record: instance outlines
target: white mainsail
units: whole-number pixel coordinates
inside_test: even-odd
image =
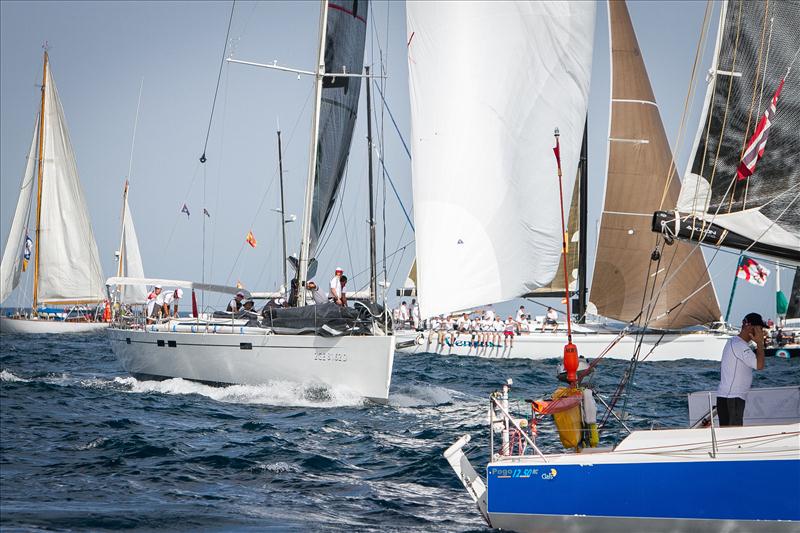
[[[119,277],[145,278],[142,260],[137,237],[126,193],[125,197],[122,228],[122,246],[120,252],[120,269],[118,273]],[[129,304],[140,304],[146,301],[148,293],[145,285],[131,285],[123,287],[120,291],[122,301]]]
[[[566,210],[576,174],[587,108],[596,7],[590,2],[425,2],[407,2],[408,52],[412,125],[412,163],[420,307],[423,317],[514,298],[550,283],[561,258],[561,228],[557,172],[552,150],[554,128],[560,129]]]
[[[23,258],[26,236],[31,208],[31,200],[35,182],[37,165],[37,157],[36,153],[39,142],[39,119],[37,115],[34,132],[21,184],[19,197],[0,266],[0,303],[7,299],[18,284],[23,270]]]
[[[48,63],[46,64],[44,135],[44,152],[39,239],[39,266],[40,270],[38,296],[39,302],[90,301],[104,300],[104,285],[97,247],[95,242],[61,103]]]

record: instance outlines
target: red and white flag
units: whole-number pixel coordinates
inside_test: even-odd
[[[739,263],[737,270],[736,276],[758,286],[764,286],[770,273],[769,271],[753,259],[746,256],[743,256]]]
[[[746,179],[754,173],[757,161],[764,155],[769,129],[776,113],[777,102],[785,80],[785,77],[781,82],[771,101],[748,144],[737,170],[737,176],[739,181]]]

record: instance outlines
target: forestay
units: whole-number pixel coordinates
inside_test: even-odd
[[[0,303],[6,300],[19,283],[23,266],[23,255],[25,251],[25,244],[26,236],[34,237],[26,234],[30,218],[32,194],[35,186],[37,163],[37,149],[39,142],[39,120],[37,116],[33,137],[20,187],[20,193],[0,267]]]
[[[327,20],[324,63],[327,74],[323,79],[320,108],[318,143],[316,158],[316,174],[311,217],[310,256],[313,257],[326,223],[332,211],[348,158],[358,106],[361,81],[361,77],[335,76],[335,73],[360,74],[363,68],[368,8],[368,2],[353,0],[336,0],[327,2]]]
[[[691,214],[759,243],[800,253],[800,100],[800,67],[795,60],[800,49],[800,3],[787,1],[755,2],[737,0],[727,2],[721,16],[719,37],[704,107],[704,117],[698,127],[692,159],[683,182],[678,211]],[[764,154],[757,162],[754,173],[745,180],[737,181],[737,169],[749,140],[784,77],[785,81],[769,129]],[[795,68],[786,73],[794,60]]]
[[[625,2],[609,2],[609,19],[612,75],[607,176],[604,205],[600,227],[591,293],[591,300],[600,315],[624,321],[634,320],[642,314],[639,324],[670,329],[711,322],[719,318],[720,312],[701,249],[696,245],[680,242],[664,249],[660,263],[650,261],[657,237],[650,231],[652,213],[664,205],[674,205],[678,197],[680,186],[671,151]]]
[[[39,302],[51,302],[85,300],[97,301],[105,299],[103,279],[97,248],[92,230],[62,107],[56,87],[47,62],[46,66],[44,147],[39,254],[40,275],[39,280]]]
[[[560,262],[561,230],[558,179],[553,151],[553,129],[560,128],[566,209],[576,174],[587,108],[596,6],[588,2],[425,2],[407,2],[407,23],[412,132],[412,168],[420,308],[424,317],[510,299],[547,285],[553,278]]]

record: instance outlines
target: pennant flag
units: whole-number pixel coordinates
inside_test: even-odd
[[[236,285],[235,285],[237,289],[243,289],[244,287],[240,280],[237,279]]]
[[[187,216],[187,220],[190,216],[190,213],[187,205],[185,204],[183,204],[183,206],[181,210],[181,213],[185,213]]]
[[[767,142],[769,129],[776,113],[777,102],[785,80],[785,78],[781,80],[780,84],[763,116],[760,120],[754,133],[749,142],[737,171],[737,177],[739,181],[743,180],[750,176],[754,173],[757,161],[763,156]]]
[[[556,159],[558,168],[560,171],[561,166],[560,157],[560,148],[559,137],[557,133],[556,134],[556,145],[553,149]]]
[[[758,286],[764,286],[770,273],[768,270],[751,258],[744,256],[742,256],[738,266],[736,276]]]
[[[27,234],[26,234],[24,246],[23,257],[23,266],[22,268],[23,272],[27,270],[28,263],[31,257],[33,245],[33,242]]]
[[[257,244],[257,241],[251,229],[246,236],[246,241],[252,248],[256,248]]]
[[[205,208],[203,208],[203,214],[206,216],[210,218],[211,216],[207,209]]]

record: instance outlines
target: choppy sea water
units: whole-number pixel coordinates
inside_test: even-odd
[[[513,397],[520,399],[544,397],[558,385],[555,376],[557,361],[493,360],[452,356],[397,354],[389,405],[370,404],[344,390],[315,388],[280,381],[262,386],[211,387],[182,380],[140,381],[125,374],[113,355],[104,336],[5,336],[0,337],[0,526],[4,530],[105,530],[320,531],[329,530],[386,531],[482,531],[485,525],[442,456],[442,451],[465,432],[474,436],[468,454],[479,471],[488,460],[487,395],[509,377],[514,379]],[[685,426],[687,392],[716,388],[719,364],[707,360],[639,364],[628,406],[632,426]],[[800,382],[800,360],[767,359],[766,370],[755,374],[754,386],[783,386]],[[593,378],[598,391],[610,396],[627,363],[604,360]],[[553,428],[544,423],[538,442],[548,451],[560,449]],[[602,439],[609,445],[616,436],[607,433]]]

